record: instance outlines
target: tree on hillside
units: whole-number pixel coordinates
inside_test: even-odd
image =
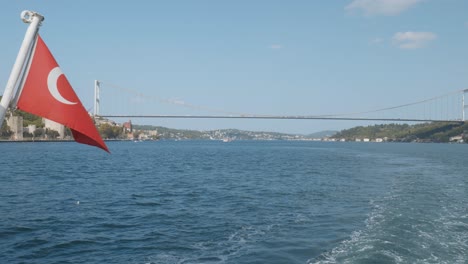
[[[27,132],[23,132],[23,138],[32,138],[35,136],[31,133]]]
[[[64,136],[65,138],[72,137],[72,133],[70,129],[71,128],[65,127],[64,134]]]
[[[59,137],[60,135],[58,131],[50,129],[46,129],[46,134],[49,139],[55,139]]]
[[[106,123],[99,125],[98,130],[102,137],[102,138],[107,139],[111,139],[120,138],[122,135],[123,130],[122,127],[114,126],[113,126],[109,124]]]
[[[16,109],[13,113],[14,116],[19,116],[23,117],[23,126],[27,127],[29,125],[34,125],[37,127],[44,127],[44,125],[42,121],[42,118],[32,114]]]
[[[5,138],[6,138],[10,137],[12,133],[9,126],[7,125],[6,120],[1,120],[2,122],[2,124],[0,128],[0,137]],[[0,101],[2,98],[2,96],[0,96]]]
[[[43,128],[37,128],[33,133],[34,137],[39,138],[37,137],[42,137],[44,135],[45,131]]]
[[[8,138],[10,137],[12,133],[9,126],[8,126],[6,121],[4,119],[1,127],[0,130],[0,137],[4,138]]]

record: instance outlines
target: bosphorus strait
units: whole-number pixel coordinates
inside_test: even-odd
[[[468,249],[468,227],[466,163],[467,145],[428,144],[254,141],[236,141],[225,143],[218,141],[153,141],[149,142],[108,142],[112,155],[73,143],[3,143],[2,150],[0,196],[0,255],[3,263],[465,263]]]

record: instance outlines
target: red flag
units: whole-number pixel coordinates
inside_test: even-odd
[[[56,61],[41,37],[38,34],[35,47],[32,53],[32,59],[30,63],[29,69],[25,74],[25,79],[23,87],[17,103],[17,107],[22,110],[54,121],[64,125],[70,128],[74,138],[77,142],[94,146],[101,148],[108,152],[110,152],[100,136],[92,120],[59,67]]]

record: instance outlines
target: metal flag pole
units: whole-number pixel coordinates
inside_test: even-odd
[[[27,30],[23,41],[18,54],[14,65],[10,75],[4,92],[2,98],[0,102],[0,126],[3,121],[7,110],[11,102],[12,98],[15,97],[17,85],[20,78],[29,53],[31,47],[35,39],[40,26],[42,21],[45,20],[43,16],[36,12],[30,11],[23,11],[21,14],[21,18],[24,23],[28,23],[30,24]]]

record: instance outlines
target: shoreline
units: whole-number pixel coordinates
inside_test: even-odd
[[[32,140],[33,139],[27,140],[6,140],[0,139],[0,143],[38,143],[57,142],[75,142],[75,140],[71,139],[50,139]],[[107,141],[105,142],[113,141],[130,141],[132,140],[124,139],[107,139],[103,141]]]
[[[382,144],[389,143],[406,143],[404,144],[412,143],[429,144],[427,143],[438,144],[465,144],[460,142],[444,142],[422,141],[389,141],[379,142],[371,141],[367,142],[345,141],[344,142],[338,141],[332,141],[322,140],[318,141],[310,140],[272,140],[275,141],[298,141],[319,142],[342,143],[361,143],[359,144],[376,143]],[[48,139],[40,140],[6,140],[0,139],[0,144],[3,143],[46,143],[55,142],[59,143],[68,142],[77,142],[72,139],[64,139],[52,140]],[[135,141],[130,139],[106,139],[103,141],[108,142]],[[145,141],[163,141],[167,140],[171,141],[180,141],[176,139],[160,139],[158,140],[142,140]],[[240,141],[263,141],[256,139],[244,139]],[[183,139],[186,140],[199,140],[214,141],[208,139]],[[273,141],[271,140],[263,140],[266,141]]]

